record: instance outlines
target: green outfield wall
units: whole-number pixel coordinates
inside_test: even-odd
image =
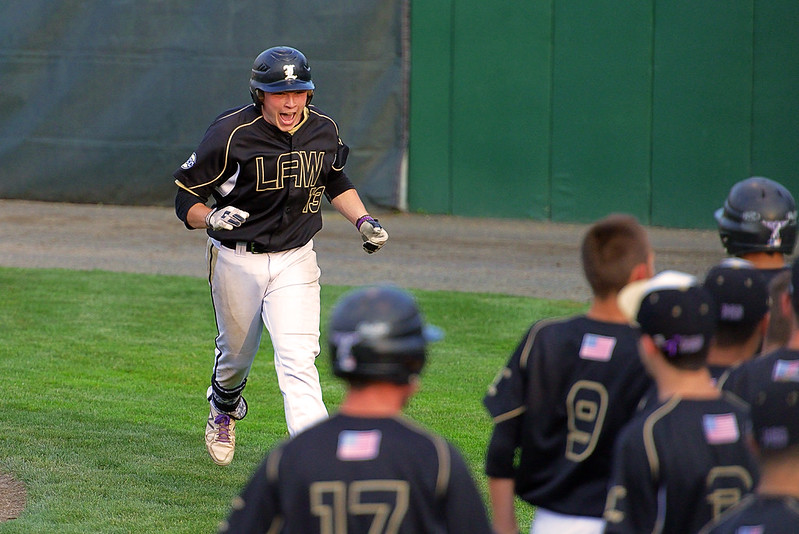
[[[474,0],[412,1],[408,205],[410,211],[475,216],[526,218],[564,222],[587,222],[614,211],[630,212],[651,225],[695,228],[714,227],[712,212],[721,205],[732,183],[752,175],[768,176],[799,194],[799,3],[794,0],[669,1],[563,0],[490,3]]]

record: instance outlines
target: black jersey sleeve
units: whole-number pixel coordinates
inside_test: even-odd
[[[462,533],[491,534],[492,531],[488,521],[483,501],[476,487],[468,467],[460,454],[452,445],[448,445],[451,467],[451,474],[444,505],[446,517],[447,533]]]
[[[284,522],[280,508],[277,472],[282,450],[278,448],[268,455],[252,476],[240,495],[234,499],[229,516],[220,526],[219,533],[239,533],[243,534],[252,533],[279,532]]]
[[[605,532],[609,534],[619,534],[651,532],[655,518],[651,516],[652,511],[657,509],[657,487],[652,478],[650,467],[644,444],[643,434],[639,425],[631,425],[624,430],[616,444],[610,481],[604,515],[607,524]]]
[[[489,388],[483,400],[484,405],[496,424],[508,419],[521,416],[525,409],[526,373],[524,365],[531,351],[535,338],[534,329],[531,328],[518,345],[506,365],[502,368]]]
[[[515,472],[514,460],[516,449],[520,439],[519,434],[522,426],[520,418],[514,418],[498,423],[494,426],[490,440],[487,448],[485,470],[487,476],[495,478],[515,478]]]
[[[325,190],[325,194],[329,202],[330,201],[346,191],[355,188],[346,173],[342,170],[334,170],[329,173]]]

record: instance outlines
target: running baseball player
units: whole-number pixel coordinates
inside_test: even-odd
[[[220,114],[210,125],[195,152],[174,174],[178,189],[175,201],[177,215],[189,229],[206,228],[209,238],[207,252],[210,287],[217,328],[215,355],[207,397],[211,405],[205,435],[207,450],[216,464],[229,465],[235,451],[235,423],[247,414],[247,403],[242,396],[265,326],[272,340],[276,373],[283,398],[288,433],[292,436],[327,416],[314,359],[319,355],[320,274],[312,239],[322,226],[321,203],[324,197],[360,231],[365,252],[377,252],[389,237],[376,219],[370,216],[344,170],[349,149],[341,140],[336,122],[310,103],[315,88],[307,58],[295,48],[280,46],[267,49],[254,60],[249,85],[252,103]],[[205,205],[213,198],[213,208]]]
[[[597,222],[587,231],[582,244],[582,261],[585,274],[594,294],[588,314],[568,318],[546,319],[533,324],[485,395],[484,404],[495,422],[487,453],[486,464],[493,515],[493,529],[498,534],[517,534],[518,528],[514,505],[515,494],[536,507],[531,533],[600,533],[605,525],[602,518],[610,469],[610,458],[616,434],[633,415],[642,396],[652,385],[641,364],[637,352],[638,332],[630,326],[617,304],[617,294],[627,283],[652,276],[654,257],[645,229],[630,215],[611,215]]]
[[[619,296],[632,321],[636,319],[641,331],[641,358],[648,373],[654,378],[660,403],[636,416],[620,434],[614,448],[613,467],[605,514],[608,534],[654,532],[666,534],[695,534],[709,521],[737,503],[744,496],[753,491],[758,481],[758,469],[750,447],[751,431],[748,409],[735,395],[723,394],[712,382],[705,362],[716,323],[714,303],[709,293],[691,275],[667,271],[646,282],[629,285]]]
[[[483,503],[465,463],[456,449],[444,439],[403,418],[402,409],[417,390],[418,377],[425,363],[428,342],[441,338],[437,329],[425,324],[411,294],[390,285],[355,289],[342,297],[332,311],[327,335],[334,374],[347,382],[347,392],[338,413],[278,446],[266,458],[237,499],[220,531],[240,534],[274,532],[305,534],[452,533],[487,534],[491,532]]]

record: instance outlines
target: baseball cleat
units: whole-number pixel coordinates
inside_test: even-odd
[[[216,464],[223,466],[230,464],[234,456],[235,444],[235,421],[230,415],[217,411],[212,404],[206,427],[205,437],[206,447],[211,457]]]

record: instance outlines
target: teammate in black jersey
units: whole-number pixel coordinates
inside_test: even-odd
[[[758,452],[761,478],[755,494],[749,496],[702,530],[701,534],[794,534],[799,532],[799,359],[775,359],[768,365],[756,366],[770,372],[755,372],[747,376],[754,394],[751,414]],[[794,345],[799,337],[795,330],[792,336]]]
[[[418,377],[425,363],[427,343],[441,336],[434,328],[424,324],[414,299],[406,292],[388,285],[355,289],[341,298],[332,312],[327,334],[334,373],[349,384],[339,413],[284,442],[267,456],[239,497],[234,500],[232,512],[219,531],[235,533],[336,534],[414,534],[421,533],[487,534],[491,532],[484,506],[461,454],[444,439],[402,417],[402,409],[417,389]]]
[[[315,88],[307,58],[295,48],[280,46],[263,51],[254,61],[248,86],[253,103],[221,113],[208,128],[198,148],[174,174],[177,186],[176,213],[188,228],[206,228],[208,233],[207,258],[212,299],[217,328],[215,356],[207,395],[211,410],[206,425],[206,447],[214,462],[227,466],[235,452],[235,423],[248,413],[243,393],[265,327],[269,333],[274,351],[275,368],[283,397],[287,427],[291,436],[327,416],[314,359],[319,355],[320,274],[312,239],[322,226],[321,203],[324,197],[361,232],[363,249],[372,254],[382,247],[389,235],[369,214],[344,170],[349,148],[340,139],[335,121],[310,103]],[[213,207],[205,205],[212,197]]]
[[[722,385],[723,390],[732,392],[750,405],[754,405],[758,398],[758,392],[762,384],[766,383],[769,377],[780,376],[786,381],[799,381],[799,328],[797,322],[799,315],[799,293],[797,289],[799,282],[799,262],[794,262],[791,273],[791,281],[788,291],[782,296],[781,303],[783,313],[790,318],[792,327],[788,343],[784,346],[767,354],[762,355],[731,370]]]
[[[791,274],[790,270],[784,270],[770,279],[768,286],[770,302],[768,325],[760,354],[766,354],[783,346],[787,343],[790,337],[791,329],[792,314],[784,311],[781,304],[783,296],[787,294],[790,288],[790,282]]]
[[[633,414],[641,397],[651,384],[639,360],[637,349],[638,333],[629,324],[617,305],[617,293],[626,283],[652,276],[654,257],[645,229],[631,216],[611,215],[595,223],[584,236],[581,253],[584,271],[594,295],[589,311],[585,315],[539,321],[530,328],[485,396],[484,403],[495,424],[488,448],[486,462],[495,533],[516,533],[518,529],[514,511],[514,493],[537,508],[531,532],[566,532],[599,533],[603,527],[602,514],[606,495],[612,449],[617,433]],[[517,450],[520,454],[519,465],[513,465]]]
[[[707,363],[712,377],[716,382],[731,368],[757,355],[763,341],[769,319],[769,294],[765,279],[760,271],[756,269],[750,262],[736,258],[728,258],[710,269],[704,279],[703,286],[713,297],[717,320],[715,330],[707,358]]]
[[[795,289],[799,283],[799,266],[793,263],[791,288],[782,303],[792,326],[788,344],[784,347],[743,364],[730,373],[730,377],[723,387],[733,391],[750,403],[751,412],[761,471],[761,480],[755,495],[750,496],[704,529],[701,534],[791,534],[799,532],[799,324],[796,319],[799,308],[799,296]]]
[[[754,489],[758,479],[757,465],[749,447],[751,428],[747,407],[737,397],[720,392],[712,381],[706,365],[707,352],[715,329],[715,308],[711,295],[690,275],[677,276],[672,272],[668,278],[661,274],[644,283],[629,285],[620,295],[623,309],[630,310],[630,317],[636,319],[641,331],[641,358],[648,372],[655,379],[660,403],[637,415],[622,431],[615,446],[612,473],[605,514],[607,533],[636,533],[693,534]]]

